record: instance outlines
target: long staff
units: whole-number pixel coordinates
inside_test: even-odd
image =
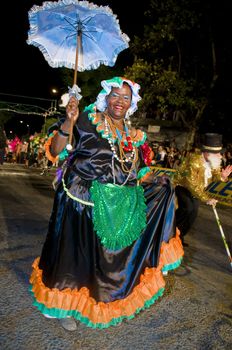
[[[222,237],[223,243],[224,241],[225,248],[227,252],[227,256],[228,255],[231,267],[232,269],[232,258],[228,245],[226,241],[225,235],[222,228],[219,217],[218,218],[218,214],[216,208],[216,207],[212,206],[214,207],[212,207],[215,215],[218,226]]]

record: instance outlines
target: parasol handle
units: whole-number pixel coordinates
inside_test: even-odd
[[[76,52],[75,63],[74,76],[74,80],[73,85],[76,85],[77,81],[77,77],[78,63],[78,54],[80,49],[81,51],[81,33],[79,30],[77,33],[77,43]]]
[[[77,43],[76,52],[75,63],[74,76],[74,80],[73,85],[76,85],[77,81],[77,77],[78,63],[78,57],[79,47],[81,50],[81,33],[78,29],[77,36]],[[70,125],[69,136],[68,143],[66,147],[70,152],[72,150],[72,146],[73,130],[73,117],[71,117],[70,121]]]
[[[67,149],[69,150],[73,149],[69,146],[72,146],[73,128],[73,115],[70,120],[70,128],[68,142]]]

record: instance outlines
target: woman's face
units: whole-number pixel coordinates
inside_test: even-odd
[[[107,97],[107,103],[109,116],[115,119],[119,120],[124,118],[127,111],[131,105],[131,101],[132,95],[131,90],[128,84],[123,84],[122,88],[112,88],[111,92]]]

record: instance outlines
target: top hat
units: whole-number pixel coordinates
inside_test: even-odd
[[[207,134],[203,135],[203,142],[201,148],[201,149],[203,152],[216,153],[222,153],[223,151],[222,139],[222,135],[221,134],[211,133],[205,133]]]

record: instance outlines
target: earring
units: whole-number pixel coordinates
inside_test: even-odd
[[[125,115],[125,122],[127,125],[129,129],[131,127],[130,112],[128,109]]]

